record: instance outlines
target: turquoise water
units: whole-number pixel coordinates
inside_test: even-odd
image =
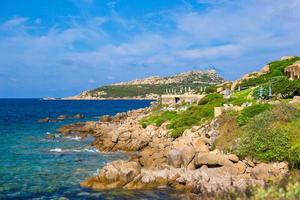
[[[88,177],[96,174],[98,169],[106,163],[118,159],[127,159],[128,155],[120,152],[114,153],[101,153],[89,145],[93,138],[88,138],[82,141],[75,138],[64,138],[58,137],[54,139],[47,139],[47,134],[51,133],[55,134],[57,128],[63,125],[78,121],[93,120],[97,120],[99,116],[107,114],[113,115],[118,112],[122,112],[138,108],[149,106],[150,101],[46,101],[35,99],[0,99],[0,199],[58,199],[61,197],[65,197],[69,199],[169,199],[174,198],[169,191],[165,190],[145,191],[130,191],[118,190],[101,192],[97,192],[79,187],[79,183]],[[83,120],[67,120],[57,123],[38,123],[37,120],[44,117],[56,117],[61,114],[74,115],[81,112],[85,117]]]

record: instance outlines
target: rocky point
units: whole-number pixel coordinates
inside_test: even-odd
[[[81,183],[81,186],[97,190],[101,190],[118,188],[133,189],[147,189],[156,188],[162,186],[168,186],[178,190],[187,191],[198,194],[206,194],[231,191],[238,191],[243,192],[248,188],[257,185],[264,185],[266,181],[270,179],[283,177],[288,171],[288,166],[285,162],[279,163],[261,163],[248,158],[242,160],[237,156],[233,154],[225,154],[217,149],[213,150],[213,144],[218,135],[218,120],[214,118],[211,122],[201,126],[195,126],[190,129],[186,130],[182,136],[175,139],[170,136],[166,123],[159,127],[151,125],[144,129],[139,123],[139,120],[150,114],[150,109],[140,109],[124,113],[120,113],[113,117],[105,116],[96,122],[77,123],[61,127],[59,130],[63,135],[75,134],[84,137],[90,134],[95,138],[92,145],[101,151],[125,151],[134,152],[129,160],[118,160],[107,164],[102,168],[97,176],[89,178]]]

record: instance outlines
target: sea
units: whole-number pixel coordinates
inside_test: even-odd
[[[162,199],[176,199],[176,194],[168,189],[164,188],[153,190],[124,190],[120,189],[116,190],[94,191],[80,187],[79,183],[84,180],[96,174],[106,163],[119,159],[128,159],[129,155],[125,152],[103,153],[98,151],[90,145],[94,138],[90,137],[83,140],[75,137],[62,137],[57,133],[57,129],[63,125],[81,121],[95,121],[104,115],[114,115],[119,112],[125,112],[134,109],[143,108],[149,106],[151,101],[143,100],[64,100],[18,99],[0,99],[0,199],[18,199],[22,200],[31,199],[42,200],[47,199],[58,199],[62,200],[73,199]],[[38,120],[45,117],[56,118],[60,115],[64,115],[73,116],[78,113],[83,114],[84,119],[69,119],[59,122],[39,123]],[[47,138],[48,134],[55,135],[54,139]]]

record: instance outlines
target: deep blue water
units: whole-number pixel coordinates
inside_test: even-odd
[[[94,175],[101,166],[108,162],[118,159],[127,159],[128,155],[120,152],[114,153],[102,153],[98,152],[90,146],[92,138],[88,138],[83,141],[80,141],[73,138],[64,138],[58,137],[54,139],[47,139],[47,134],[51,133],[55,135],[57,127],[77,121],[96,120],[101,116],[106,114],[113,115],[116,113],[149,106],[150,101],[142,101],[138,100],[126,101],[125,100],[115,101],[45,101],[37,99],[0,99],[0,199],[58,199],[61,197],[65,197],[69,199],[169,199],[173,198],[169,191],[164,190],[146,191],[130,191],[118,190],[101,192],[97,192],[79,187],[79,183],[88,177]],[[78,113],[84,114],[85,118],[81,120],[67,120],[57,123],[38,123],[37,120],[46,117],[56,117],[61,114],[74,115]]]

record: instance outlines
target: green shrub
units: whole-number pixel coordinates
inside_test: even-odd
[[[169,124],[168,128],[172,129],[171,134],[172,137],[178,137],[182,135],[182,134],[186,129],[190,128],[194,125],[200,124],[207,120],[212,119],[214,116],[214,107],[223,105],[225,101],[222,95],[215,93],[213,93],[206,96],[200,101],[198,105],[194,105],[190,107],[185,111],[178,113],[178,114],[175,119],[170,120],[170,124]]]
[[[224,103],[224,100],[223,95],[216,93],[212,93],[207,95],[199,101],[198,105],[203,105],[208,104],[212,105],[213,104],[217,104]]]
[[[236,92],[229,98],[227,103],[229,104],[238,105],[240,106],[241,105],[244,103],[249,102],[253,102],[255,101],[250,99],[247,97],[251,94],[252,90],[253,89],[245,89],[247,90],[238,91],[240,92]]]
[[[254,104],[254,105],[244,108],[241,112],[237,118],[237,122],[239,126],[243,126],[243,125],[247,124],[248,121],[256,115],[257,115],[263,112],[271,107],[269,104]]]
[[[166,111],[161,113],[152,115],[141,120],[140,119],[140,123],[145,129],[148,125],[153,124],[157,126],[160,126],[165,122],[175,118],[177,115],[178,114],[174,111]]]
[[[258,115],[254,116],[244,128],[244,133],[239,146],[237,152],[241,157],[250,156],[258,159],[264,161],[288,161],[293,164],[294,163],[299,163],[300,159],[299,154],[294,154],[299,152],[300,138],[300,110],[290,105],[281,104],[275,106],[268,110]]]
[[[294,167],[298,167],[299,169],[300,161],[300,142],[299,140],[293,145],[292,145],[288,151],[288,155],[290,164]]]
[[[223,151],[226,152],[231,152],[235,150],[237,148],[239,140],[243,133],[242,128],[238,126],[237,121],[238,112],[233,111],[229,111],[222,114],[218,119],[219,126],[218,129],[218,136],[215,141],[213,145],[213,147]]]
[[[271,112],[263,113],[250,122],[245,132],[245,136],[242,140],[241,144],[239,148],[239,153],[242,157],[249,156],[257,158],[263,161],[281,161],[286,159],[286,152],[289,147],[289,136],[285,133],[280,131],[280,129],[278,126],[275,128],[271,128],[270,125],[274,120],[273,116],[271,116]]]

